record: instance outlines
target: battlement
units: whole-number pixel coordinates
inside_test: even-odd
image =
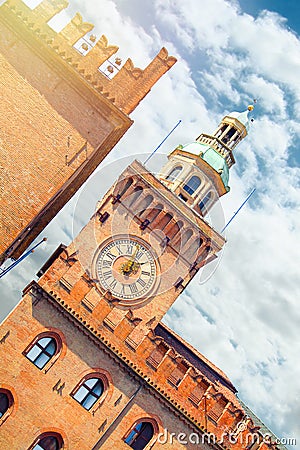
[[[117,46],[109,45],[107,38],[103,34],[97,42],[94,35],[86,36],[94,28],[93,24],[84,22],[81,16],[78,12],[69,23],[57,34],[49,25],[49,21],[68,6],[68,0],[44,0],[35,8],[31,10],[22,0],[7,0],[0,8],[0,16],[24,41],[36,50],[41,58],[52,60],[54,55],[66,67],[85,83],[94,91],[101,94],[112,102],[119,109],[126,114],[130,114],[145,96],[160,77],[173,66],[176,61],[174,57],[168,55],[167,49],[163,48],[144,70],[135,67],[131,59],[127,60],[119,70],[120,61],[118,57],[113,63],[109,60],[118,50]],[[73,46],[84,37],[87,37],[81,46],[83,52],[82,54]],[[100,67],[104,64],[107,68],[101,72]],[[110,78],[112,70],[116,72],[115,76]]]

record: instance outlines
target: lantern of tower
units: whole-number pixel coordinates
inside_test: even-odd
[[[232,152],[238,144],[247,136],[250,123],[249,113],[255,108],[250,104],[245,112],[233,112],[225,116],[221,121],[214,133],[211,135],[203,133],[193,142],[185,145],[180,145],[173,151],[169,154],[167,164],[163,167],[158,177],[170,190],[177,194],[182,201],[186,203],[200,215],[205,216],[219,198],[230,190],[229,184],[229,169],[236,163]]]

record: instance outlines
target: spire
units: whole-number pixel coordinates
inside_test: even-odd
[[[221,196],[229,192],[230,188],[228,184],[229,180],[229,170],[235,162],[233,151],[240,142],[247,136],[251,120],[249,115],[254,109],[254,105],[249,105],[246,111],[240,112],[235,111],[223,117],[223,118],[215,131],[212,135],[203,133],[193,142],[184,146],[180,145],[168,156],[169,160],[159,175],[159,179],[181,198],[185,202],[193,209],[202,216],[206,215],[208,211],[218,199]]]

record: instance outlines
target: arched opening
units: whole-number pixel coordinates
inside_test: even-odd
[[[179,249],[182,239],[183,235],[182,230],[183,225],[183,221],[179,220],[176,224],[177,231],[174,235],[172,239],[172,246],[177,250]]]
[[[200,200],[199,207],[202,213],[207,211],[207,207],[210,202],[212,198],[212,193],[210,190],[201,201]]]
[[[164,230],[165,228],[172,219],[173,215],[169,213],[165,213],[163,216],[156,225],[156,228],[159,228],[160,230]]]
[[[181,228],[182,228],[183,224],[182,220],[174,223],[170,223],[168,227],[165,231],[166,235],[168,236],[170,240],[175,238],[175,236],[179,233]]]
[[[150,223],[154,221],[158,216],[163,209],[163,205],[161,204],[157,204],[156,206],[149,210],[146,218],[148,219]]]
[[[10,399],[7,392],[4,390],[0,390],[0,419],[2,418],[9,409],[10,405]]]
[[[86,378],[76,387],[75,391],[71,394],[74,399],[83,406],[86,410],[90,410],[99,399],[103,395],[105,387],[102,379],[98,376],[96,377],[92,377]]]
[[[226,144],[228,143],[236,132],[236,129],[233,127],[229,129],[229,130],[222,139],[222,141]]]
[[[201,181],[199,177],[195,175],[189,179],[189,180],[183,187],[183,189],[191,195],[196,191],[201,184]]]
[[[129,433],[127,437],[124,439],[125,443],[135,450],[143,450],[152,439],[154,435],[154,429],[152,423],[147,421],[142,421],[137,423]]]
[[[184,247],[185,245],[189,240],[192,236],[193,234],[192,230],[189,229],[184,232],[182,237],[181,246]]]
[[[201,262],[205,260],[210,252],[211,250],[211,249],[210,245],[206,245],[204,249],[202,250],[201,251],[199,257],[197,258],[197,262]]]
[[[178,176],[179,174],[182,170],[182,166],[176,166],[176,167],[172,169],[170,173],[167,175],[166,180],[174,181]]]
[[[203,243],[203,239],[199,237],[194,240],[188,248],[185,253],[186,257],[188,255],[191,259],[199,250],[199,249]]]
[[[119,196],[122,197],[126,192],[132,184],[133,183],[133,179],[130,177],[131,178],[127,178],[125,183],[119,193]],[[123,182],[124,183],[124,179]]]
[[[137,188],[136,186],[131,194],[130,193],[129,200],[129,205],[127,206],[131,207],[138,199],[142,193],[143,192],[143,188],[141,186],[137,186]]]
[[[27,358],[38,368],[42,370],[51,359],[60,351],[61,347],[61,341],[59,337],[55,337],[51,334],[47,335],[48,334],[43,334],[42,336],[34,341],[24,353]]]
[[[225,131],[227,127],[227,125],[222,125],[219,129],[216,134],[216,137],[219,138]]]
[[[138,206],[138,209],[137,214],[140,218],[143,215],[153,201],[153,196],[151,195],[147,195],[140,203]]]
[[[36,442],[31,448],[30,446],[30,450],[59,450],[63,449],[63,441],[61,437],[61,436],[56,433],[48,433],[50,434],[40,436]]]

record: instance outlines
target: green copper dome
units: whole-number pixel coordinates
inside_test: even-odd
[[[183,146],[182,150],[201,157],[205,161],[215,170],[219,173],[225,187],[228,189],[229,175],[229,170],[225,160],[219,153],[207,145],[202,144],[197,142],[192,142],[194,143],[187,144]]]

